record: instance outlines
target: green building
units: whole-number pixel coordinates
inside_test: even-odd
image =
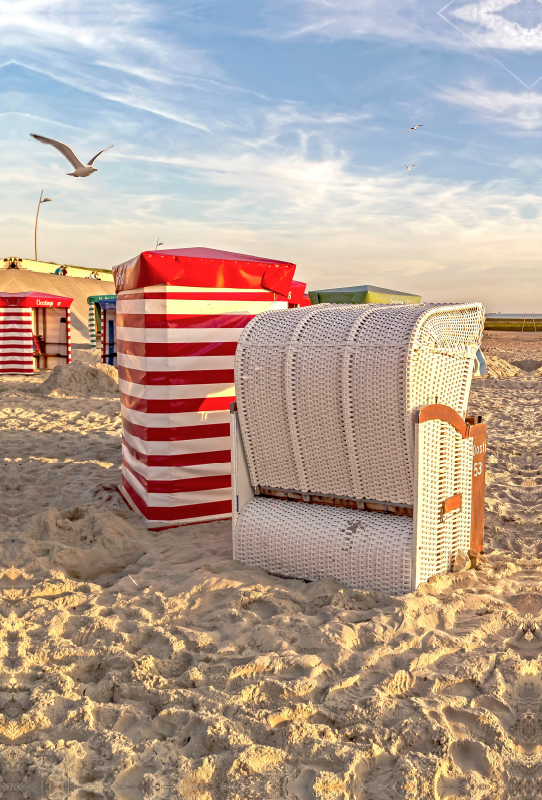
[[[367,303],[396,304],[401,305],[420,303],[421,296],[373,286],[369,285],[359,286],[308,291],[310,299],[312,305],[323,303],[364,304]]]

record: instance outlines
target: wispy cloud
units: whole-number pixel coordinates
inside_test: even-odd
[[[201,80],[207,85],[209,81],[225,84],[223,72],[203,52],[187,42],[182,42],[164,27],[164,12],[160,3],[134,0],[80,0],[0,0],[0,67],[15,63],[40,71],[63,83],[92,94],[169,118],[184,124],[205,128],[205,124],[188,114],[178,113],[178,91],[172,92],[170,87],[195,86]]]
[[[205,150],[192,152],[188,155],[167,155],[162,153],[134,154],[115,153],[109,157],[121,167],[124,161],[141,166],[144,175],[146,165],[161,168],[162,181],[167,176],[181,189],[193,185],[210,188],[200,203],[199,218],[243,229],[265,230],[269,228],[302,232],[351,231],[361,227],[365,229],[377,223],[406,231],[441,234],[446,230],[470,230],[493,220],[496,207],[511,220],[520,218],[519,209],[528,201],[542,207],[542,200],[523,190],[519,181],[501,179],[474,186],[473,181],[439,180],[421,174],[380,170],[378,174],[364,174],[354,170],[346,154],[339,152],[313,159],[303,140],[294,148],[266,148],[236,151],[225,141],[216,153]],[[159,192],[151,195],[145,192],[140,197],[152,199],[144,213],[157,224],[174,196]]]
[[[521,191],[510,181],[497,181],[481,186],[387,174],[377,177],[354,176],[342,159],[315,166],[298,159],[268,161],[254,155],[225,164],[219,156],[199,164],[196,156],[190,164],[172,162],[181,168],[176,182],[183,190],[193,184],[189,171],[218,190],[193,219],[188,212],[194,201],[187,199],[180,214],[178,199],[162,192],[119,194],[114,209],[103,209],[103,194],[90,185],[85,190],[86,222],[79,214],[52,207],[42,221],[41,249],[52,260],[77,263],[81,239],[95,241],[85,261],[89,265],[112,265],[153,244],[151,233],[174,246],[201,244],[285,258],[299,264],[299,277],[317,286],[370,282],[420,292],[429,300],[459,300],[480,297],[494,310],[502,310],[502,281],[510,271],[526,280],[534,269],[534,255],[542,243],[535,218],[542,213],[541,198]],[[6,247],[26,239],[31,244],[31,226],[27,215],[12,211],[8,226],[5,209],[0,230]],[[520,280],[507,289],[506,310],[523,310],[523,292]],[[48,190],[54,199],[67,203],[64,180],[59,176]],[[33,187],[34,177],[30,170],[21,184]],[[225,187],[236,187],[235,196],[218,194]]]
[[[268,0],[263,7],[263,16],[267,24],[266,31],[267,35],[291,39],[295,37],[302,37],[328,39],[347,39],[371,36],[419,40],[430,36],[430,30],[425,32],[418,22],[424,15],[422,4],[423,0],[415,0],[407,18],[397,15],[405,6],[404,0],[388,0],[384,3],[380,0],[318,0]],[[444,36],[449,36],[448,32],[444,31]]]
[[[6,121],[17,121],[19,124],[21,120],[26,119],[34,123],[49,125],[52,125],[69,129],[75,131],[82,131],[81,126],[67,123],[54,119],[27,112],[17,111],[0,111],[0,118],[2,118]]]
[[[542,93],[531,91],[514,92],[489,89],[479,82],[472,82],[463,88],[449,87],[440,90],[437,94],[438,98],[448,103],[468,109],[484,119],[493,121],[499,124],[504,134],[519,129],[526,132],[534,132],[542,128]]]
[[[477,46],[484,48],[529,52],[542,51],[542,24],[531,25],[529,17],[530,12],[526,4],[518,0],[478,0],[478,2],[461,4],[456,2],[448,3],[446,9],[450,17],[454,18],[458,22],[468,23],[463,29]],[[518,20],[509,19],[503,14],[510,8],[514,9],[519,18]]]
[[[268,0],[262,12],[268,27],[261,33],[286,39],[299,38],[337,40],[373,37],[424,44],[436,44],[450,48],[476,48],[509,51],[534,52],[542,49],[542,24],[532,24],[528,4],[520,0],[477,0],[470,2],[463,0],[451,0],[447,2],[432,0],[416,0],[406,3],[402,0]],[[506,16],[511,7],[515,13],[515,20]]]
[[[51,70],[48,66],[44,68],[22,64],[14,59],[1,66],[16,65],[28,70],[48,76],[61,83],[91,95],[155,115],[185,125],[202,130],[208,130],[207,126],[189,114],[181,114],[175,111],[175,106],[170,102],[164,101],[144,87],[126,84],[122,87],[115,85],[113,81],[103,79],[91,81],[76,67],[73,71],[59,73],[59,70]]]

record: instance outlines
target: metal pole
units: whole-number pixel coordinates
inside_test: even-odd
[[[41,202],[42,202],[43,190],[42,190],[40,195],[40,199],[38,204],[36,217],[35,228],[35,258],[36,262],[38,261],[37,246],[37,231],[38,219]]]

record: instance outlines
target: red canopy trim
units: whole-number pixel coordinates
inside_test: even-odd
[[[73,298],[37,292],[22,292],[16,293],[0,292],[0,307],[7,307],[11,306],[22,307],[33,307],[70,308]]]

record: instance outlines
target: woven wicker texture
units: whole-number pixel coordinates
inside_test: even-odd
[[[260,567],[273,574],[311,580],[316,580],[331,576],[347,585],[363,589],[374,589],[400,595],[412,590],[412,577],[413,519],[348,509],[334,508],[257,497],[246,504],[240,513],[233,535],[235,558],[248,565]]]
[[[235,365],[236,394],[242,435],[253,485],[412,505],[414,500],[414,435],[415,413],[419,408],[436,402],[451,406],[464,418],[475,356],[483,331],[483,307],[477,303],[450,306],[328,305],[262,313],[246,327],[239,341]]]
[[[417,498],[414,521],[416,536],[415,586],[433,575],[449,571],[453,565],[453,559],[458,549],[468,550],[470,545],[472,486],[473,439],[465,439],[448,423],[438,420],[430,420],[418,426],[418,455]],[[445,500],[458,494],[462,494],[462,507],[442,517],[442,504]]]

